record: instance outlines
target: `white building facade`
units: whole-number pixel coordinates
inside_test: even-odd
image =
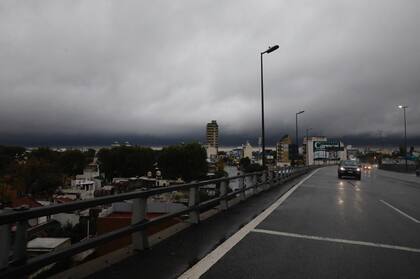
[[[316,165],[333,164],[338,163],[342,160],[347,160],[347,151],[345,145],[340,140],[334,139],[329,139],[325,137],[310,137],[304,139],[305,148],[306,152],[305,157],[306,165]]]

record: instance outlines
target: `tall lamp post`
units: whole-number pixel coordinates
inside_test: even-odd
[[[265,132],[264,113],[264,96],[263,77],[263,54],[268,54],[278,49],[280,47],[277,45],[270,47],[265,51],[260,53],[261,69],[261,101],[262,125],[261,124],[262,132],[261,130],[262,136],[261,134],[262,142],[262,165],[264,170],[265,168]]]
[[[305,149],[305,164],[308,165],[308,149],[309,149],[308,145],[309,135],[309,131],[313,129],[311,128],[306,128],[306,143],[304,151]]]
[[[407,153],[407,131],[406,114],[406,109],[409,107],[405,105],[398,105],[399,110],[400,109],[403,109],[404,115],[404,142],[405,160],[405,165],[406,171],[408,170]]]
[[[296,137],[295,141],[297,146],[298,146],[298,115],[304,113],[304,111],[299,111],[301,112],[297,112],[296,115]]]
[[[298,132],[298,115],[304,113],[304,111],[299,111],[301,112],[297,112],[296,115],[296,137],[295,141],[296,141],[297,154],[299,157],[299,147]]]

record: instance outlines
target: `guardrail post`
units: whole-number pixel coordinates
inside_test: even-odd
[[[226,197],[225,197],[227,193],[227,183],[228,182],[225,181],[221,182],[220,191],[220,196],[223,198],[220,201],[220,205],[222,210],[227,210],[228,208],[228,201]]]
[[[5,268],[8,266],[10,249],[11,247],[11,231],[10,224],[4,224],[0,226],[0,270]],[[0,214],[5,213],[12,210],[8,209],[0,209]]]
[[[258,192],[258,177],[257,175],[253,175],[252,180],[253,188],[253,192],[252,190],[253,195],[257,194]]]
[[[198,205],[199,203],[199,189],[196,187],[191,187],[189,190],[189,206],[190,208]],[[200,210],[196,209],[192,211],[190,211],[189,215],[189,219],[190,223],[197,224],[199,223],[199,211]]]
[[[146,219],[147,202],[147,198],[140,198],[136,199],[133,199],[132,212],[132,217],[131,224],[138,224],[145,221]],[[149,248],[148,238],[147,235],[146,230],[139,230],[141,231],[137,231],[132,234],[132,242],[134,250],[144,250]]]
[[[16,263],[21,263],[26,261],[27,237],[27,230],[29,226],[28,221],[29,220],[22,220],[16,222],[16,226],[15,237],[13,247],[13,262]],[[25,211],[29,209],[30,208],[26,206],[22,206],[22,207],[12,209],[15,211]]]
[[[26,260],[27,238],[28,221],[26,220],[21,220],[23,221],[19,221],[16,223],[16,227],[15,240],[13,250],[13,258],[14,262],[18,263],[23,262]]]
[[[245,201],[246,200],[245,185],[246,187],[245,182],[245,177],[241,177],[240,179],[239,177],[239,186],[242,192],[240,194],[240,199],[241,201]]]
[[[262,184],[263,182],[262,188],[263,190],[267,190],[268,188],[268,184],[267,186],[268,180],[267,171],[263,171],[262,178]]]

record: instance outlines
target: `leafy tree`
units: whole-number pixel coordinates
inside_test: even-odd
[[[216,164],[216,172],[223,172],[225,168],[225,163],[223,159],[219,159],[216,163],[215,166]]]
[[[406,150],[404,145],[400,145],[399,148],[399,155],[405,157],[406,155]]]
[[[91,149],[86,150],[88,151],[83,152],[83,154],[85,158],[86,164],[88,164],[92,162],[95,156],[96,152],[96,151],[97,150],[89,148]]]
[[[109,149],[105,148],[101,149],[98,153],[98,159],[101,170],[105,173],[105,177],[108,181],[115,177],[121,177],[142,176],[148,171],[152,169],[156,159],[156,154],[151,148],[139,147],[138,146],[132,147],[122,146],[124,147],[117,147]]]
[[[68,150],[66,151],[61,153],[59,157],[59,166],[61,170],[65,175],[70,176],[74,176],[82,173],[87,164],[87,161],[85,155],[81,151],[77,150]]]
[[[263,169],[262,165],[255,163],[253,163],[248,166],[249,167],[244,168],[244,172],[249,173],[256,172],[264,170]]]
[[[43,194],[49,195],[53,193],[58,187],[62,185],[62,174],[57,165],[49,161],[44,159],[34,158],[30,158],[24,164],[20,164],[16,166],[16,170],[13,181],[14,186],[18,189],[23,189],[24,193],[36,195]]]
[[[59,152],[52,150],[46,147],[42,147],[32,150],[29,157],[31,158],[48,161],[51,162],[58,162],[60,156]]]
[[[23,157],[26,150],[25,148],[16,146],[0,146],[0,175],[2,175],[6,174],[9,167],[11,163],[12,163],[16,160],[21,160]]]
[[[46,148],[37,148],[26,154],[24,148],[18,147],[8,147],[0,146],[0,174],[4,177],[8,177],[8,184],[12,186],[20,194],[49,195],[55,191],[58,187],[62,185],[64,176],[74,176],[82,172],[87,163],[85,156],[81,151],[75,150],[71,150],[63,152],[59,152]]]
[[[164,177],[175,179],[180,177],[186,181],[190,181],[199,179],[207,174],[208,167],[206,162],[207,157],[205,149],[199,143],[191,143],[189,144],[183,144],[166,147],[160,152],[158,159],[158,164],[162,172]]]
[[[247,157],[243,157],[245,158],[241,158],[239,164],[241,169],[243,170],[248,168],[251,164],[251,162],[249,158]]]

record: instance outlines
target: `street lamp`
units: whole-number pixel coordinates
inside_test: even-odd
[[[405,105],[398,105],[399,110],[400,109],[403,109],[404,115],[404,141],[405,159],[405,165],[406,171],[408,170],[407,153],[407,131],[406,114],[406,109],[409,107]]]
[[[305,157],[306,165],[308,165],[308,148],[309,150],[308,145],[309,135],[309,131],[313,129],[311,128],[306,128],[306,142],[304,148],[305,146],[304,150],[305,152]]]
[[[296,137],[295,142],[296,140],[296,144],[298,147],[298,115],[303,113],[306,111],[299,111],[301,112],[297,112],[296,115]]]
[[[297,153],[297,157],[299,157],[299,148],[298,133],[298,115],[304,113],[304,111],[299,111],[301,112],[297,112],[296,115],[296,140],[295,138],[296,143]],[[296,158],[297,160],[299,159],[297,158]]]
[[[261,135],[262,141],[262,165],[264,170],[265,168],[265,135],[264,116],[264,97],[263,78],[263,54],[268,54],[278,49],[280,47],[277,45],[270,47],[265,51],[260,53],[261,69],[261,103],[262,123],[262,127],[261,125],[262,131],[262,137]]]

